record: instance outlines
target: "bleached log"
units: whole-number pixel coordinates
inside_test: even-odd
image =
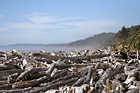
[[[139,93],[139,89],[135,88],[129,90],[125,93]]]
[[[86,77],[85,82],[86,84],[90,84],[89,83],[91,79],[91,76],[94,70],[93,71],[93,66],[90,66],[88,70],[88,73]]]
[[[85,79],[87,78],[85,77],[81,77],[81,78],[71,86],[75,87],[73,86],[79,86],[83,84]]]
[[[103,83],[104,85],[106,82],[107,78],[114,76],[113,75],[113,69],[112,68],[108,68],[105,72],[101,77],[99,81]]]
[[[44,76],[37,79],[37,81],[41,83],[47,83],[52,81],[53,80],[52,77]]]
[[[108,68],[105,72],[101,77],[97,83],[96,84],[96,88],[99,87],[99,89],[97,90],[103,91],[104,87],[103,85],[106,85],[106,80],[109,79],[113,78],[117,75],[116,74],[122,73],[122,72],[124,68],[124,66],[118,65],[117,67],[113,69],[114,68]]]
[[[122,73],[122,72],[124,68],[124,66],[118,65],[115,69],[111,68],[108,68],[102,76],[101,76],[100,80],[103,84],[107,84],[106,83],[107,78],[111,78],[115,77],[116,74]]]
[[[98,91],[102,92],[104,88],[105,83],[106,85],[106,80],[111,77],[113,76],[113,68],[108,68],[98,81],[95,86],[95,90],[93,91]]]
[[[21,56],[25,59],[28,61],[26,62],[30,62],[34,64],[38,67],[43,67],[41,66],[47,67],[47,65],[43,63],[42,63],[30,58],[24,54],[15,49],[13,49],[14,52]]]
[[[56,67],[56,63],[52,63],[48,70],[46,71],[46,75],[49,76],[51,76],[51,74],[55,68]]]
[[[137,50],[137,60],[139,60],[139,52]]]

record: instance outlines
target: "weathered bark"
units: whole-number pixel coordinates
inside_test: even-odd
[[[0,57],[5,57],[5,54],[0,54]]]
[[[34,73],[41,71],[45,71],[47,69],[43,68],[35,68],[27,70],[20,74],[16,80],[16,81],[23,80],[27,80],[28,77]]]
[[[66,76],[67,72],[68,74],[67,70],[65,70],[57,74],[55,74],[51,77],[45,76],[41,77],[38,79],[36,80],[39,81],[41,83],[48,83],[49,82],[53,83],[63,80],[65,80],[79,76],[77,75],[79,74],[69,75],[71,76]],[[63,76],[63,77],[62,78],[62,76]],[[53,82],[51,82],[51,81],[52,81]]]
[[[109,54],[98,54],[100,55],[96,55],[86,56],[82,56],[70,57],[65,57],[64,59],[77,60],[84,60],[93,59],[106,57],[111,55]]]
[[[115,74],[113,76],[115,77],[116,74],[119,74],[123,72],[124,68],[124,66],[122,65],[118,65],[114,70],[113,74]]]
[[[109,80],[111,79],[107,79],[106,82],[105,92],[108,93],[110,93],[111,89],[112,91],[114,87],[111,81]]]
[[[106,85],[106,80],[111,77],[113,76],[113,69],[112,68],[108,68],[105,72],[101,77],[97,83],[96,82],[95,89],[97,91],[102,92],[104,88],[104,85]]]
[[[16,82],[17,76],[18,78],[18,73],[14,73],[14,74],[8,76],[7,79],[7,83],[12,83]]]
[[[133,88],[131,89],[126,93],[139,93],[139,89],[135,88]]]
[[[108,68],[105,72],[101,77],[99,81],[99,82],[103,82],[101,83],[106,84],[106,82],[107,78],[111,78],[113,75],[113,69],[112,68]]]
[[[0,65],[0,71],[5,70],[14,69],[15,67],[11,65]]]
[[[97,63],[95,67],[95,69],[101,69],[106,70],[110,67],[109,63]]]
[[[60,71],[62,72],[56,73],[52,76],[53,79],[57,79],[62,77],[63,75],[63,77],[67,75],[68,75],[68,73],[69,71],[65,69],[64,70]]]
[[[81,77],[81,78],[71,86],[75,87],[73,86],[79,86],[83,84],[85,79],[87,78],[85,77]]]
[[[14,89],[8,90],[1,90],[0,93],[28,93],[29,90],[31,90],[31,88],[26,88],[24,89],[16,89],[12,90]]]
[[[37,79],[38,82],[43,83],[47,83],[52,81],[53,79],[52,78],[47,76],[42,76],[44,77],[39,77],[41,78]]]
[[[98,90],[102,91],[104,88],[103,84],[104,85],[106,85],[106,80],[109,79],[114,78],[116,74],[122,73],[122,72],[124,68],[124,66],[118,65],[113,71],[113,68],[108,68],[103,75],[102,75],[100,79],[96,84],[96,88],[99,87],[101,88]]]
[[[56,67],[56,68],[61,69],[70,68],[71,67],[75,67],[79,68],[80,67],[85,67],[89,65],[93,65],[91,64],[65,64],[59,63],[61,64],[57,64]]]
[[[2,80],[7,80],[7,76],[1,76],[0,78],[0,82]]]
[[[67,80],[73,78],[82,76],[79,74],[81,73],[76,73],[71,75],[63,77],[62,77],[52,81],[51,83],[59,82],[59,81],[63,80]]]
[[[7,83],[7,81],[5,80],[1,81],[0,80],[0,85],[8,84]]]
[[[55,60],[62,59],[62,60],[67,59],[75,61],[78,60],[84,60],[93,59],[106,57],[111,55],[109,54],[101,54],[88,56],[83,56],[69,57],[57,56],[53,56],[46,54],[48,55],[42,54],[41,53],[39,57],[43,57],[51,60]],[[37,55],[32,55],[35,56],[39,56]]]
[[[34,87],[39,85],[41,83],[39,81],[35,80],[30,80],[28,81],[23,81],[15,82],[12,86],[12,88],[21,88]]]
[[[52,62],[52,60],[46,58],[44,59],[40,58],[36,58],[34,59],[40,62],[47,62],[47,64],[51,64]]]
[[[39,71],[41,72],[34,73],[31,75],[30,76],[28,79],[30,80],[33,79],[37,79],[46,75],[46,71]]]
[[[3,76],[11,75],[12,74],[17,73],[21,73],[25,70],[19,69],[12,69],[10,70],[0,71],[0,77]]]
[[[44,87],[38,88],[40,89],[32,90],[28,93],[37,93],[41,91],[44,92],[50,89],[55,89],[62,86],[69,84],[68,83],[74,82],[79,79],[76,77],[74,78],[73,78],[66,80],[62,80],[58,82],[52,83]]]
[[[88,84],[89,84],[91,77],[91,76],[93,72],[93,66],[90,66],[88,70],[88,73],[86,77],[85,83]]]
[[[0,85],[0,90],[8,90],[12,88],[12,84],[3,84],[5,85]]]
[[[48,70],[47,69],[46,74],[47,76],[51,76],[51,74],[56,67],[56,63],[52,63]]]

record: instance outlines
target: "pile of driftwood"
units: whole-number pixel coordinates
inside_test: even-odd
[[[44,93],[42,92],[51,93],[139,93],[140,87],[140,68],[139,52],[137,51],[132,51],[128,50],[124,51],[120,51],[98,50],[94,51],[92,50],[74,51],[64,52],[66,51],[50,52],[39,51],[33,52],[20,52],[14,49],[10,52],[0,52],[0,93]]]

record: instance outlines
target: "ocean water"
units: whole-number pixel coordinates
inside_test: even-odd
[[[82,47],[73,47],[59,46],[0,46],[0,51],[12,51],[12,49],[18,49],[16,50],[28,52],[41,50],[46,51],[61,51],[59,50],[64,51],[78,50],[90,49],[94,49],[95,48],[84,47],[80,48]]]

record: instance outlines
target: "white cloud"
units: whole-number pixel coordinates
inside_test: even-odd
[[[39,23],[43,23],[56,22],[58,20],[54,17],[46,16],[34,16],[32,17],[28,17],[28,20],[32,21],[30,22]]]
[[[9,29],[7,28],[0,28],[0,31],[7,31]]]
[[[68,31],[68,33],[83,34],[95,34],[105,32],[115,32],[116,27],[117,28],[119,28],[123,26],[123,23],[119,22],[120,21],[110,20],[93,20],[81,21],[75,20],[77,21],[73,22],[70,20],[71,19],[69,16],[69,21],[68,21],[68,17],[66,18],[62,18],[58,19],[53,17],[48,17],[45,16],[45,17],[41,19],[41,17],[33,18],[32,22],[24,23],[10,23],[6,25],[9,29],[16,29],[28,31],[39,31],[43,30],[50,31],[47,29],[51,29],[61,32],[59,33],[63,32],[67,33]],[[48,22],[47,24],[46,22],[47,18],[48,18]],[[43,19],[45,19],[46,18],[45,22]],[[49,23],[50,22],[55,22],[53,23]],[[62,20],[59,22],[57,21]],[[63,21],[66,20],[67,20],[67,21]]]
[[[57,18],[59,17],[48,16],[47,13],[35,13],[37,14],[32,15],[34,14],[28,16],[28,17],[25,18],[31,22],[21,23],[10,23],[6,24],[6,28],[7,27],[10,29],[19,29],[28,31],[35,30],[39,30],[54,29],[61,29],[69,27],[64,24],[63,23],[63,22],[70,21],[78,18],[71,17]],[[63,24],[60,24],[61,23]]]
[[[64,23],[64,24],[77,27],[86,28],[96,28],[109,27],[115,27],[122,26],[122,23],[114,20],[88,20],[88,21],[74,22],[68,22]]]
[[[8,29],[9,28],[16,29],[31,30],[38,30],[51,29],[64,28],[64,26],[58,25],[44,24],[28,23],[9,23],[11,24],[7,24]]]
[[[68,26],[72,26],[74,28],[71,28],[63,30],[64,31],[71,33],[74,33],[79,34],[77,33],[82,34],[96,34],[104,32],[116,32],[117,29],[115,28],[119,28],[123,26],[123,23],[118,21],[112,20],[105,20],[101,19],[103,20],[89,20],[85,21],[73,22],[66,22],[62,23]]]
[[[116,28],[119,28],[123,26],[123,23],[115,20],[109,20],[103,19],[95,20],[91,20],[81,21],[77,19],[79,18],[73,17],[67,17],[61,18],[52,16],[48,16],[48,14],[44,13],[38,13],[40,14],[31,15],[25,18],[31,22],[15,23],[10,23],[6,25],[7,28],[12,29],[19,31],[26,32],[23,34],[31,32],[30,33],[37,31],[35,32],[40,33],[38,32],[42,33],[41,31],[43,30],[47,32],[51,30],[50,29],[56,32],[57,33],[65,33],[81,35],[91,35],[100,33],[105,32],[116,32]]]
[[[38,24],[43,23],[51,23],[60,22],[74,20],[78,18],[74,17],[67,17],[61,18],[52,16],[48,16],[47,13],[39,13],[41,14],[31,15],[28,17],[26,18],[29,20],[34,23],[40,23]]]

